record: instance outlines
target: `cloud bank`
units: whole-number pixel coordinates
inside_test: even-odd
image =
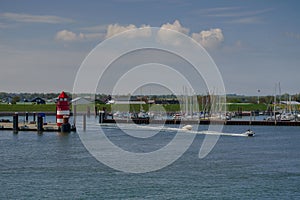
[[[159,40],[167,42],[171,42],[175,45],[179,45],[177,39],[173,37],[172,33],[165,30],[173,30],[187,35],[191,37],[205,48],[212,49],[219,47],[224,41],[224,36],[221,28],[216,28],[207,30],[203,30],[198,33],[188,33],[190,32],[189,28],[182,26],[179,20],[176,20],[172,23],[166,23],[161,25],[159,33]],[[81,33],[77,33],[67,30],[62,30],[56,33],[55,38],[58,41],[69,42],[78,41],[93,40],[106,39],[111,37],[115,35],[129,30],[133,30],[139,28],[144,28],[143,31],[133,32],[128,32],[128,37],[134,38],[135,37],[150,37],[151,33],[150,25],[142,25],[138,27],[132,24],[126,25],[113,24],[109,24],[105,31],[101,25],[103,32],[97,31],[98,32]],[[92,29],[84,29],[88,30],[92,31]]]
[[[192,33],[191,37],[203,46],[203,47],[208,48],[215,48],[219,46],[224,40],[224,37],[221,29],[217,28],[216,28],[214,29],[213,29],[202,31],[198,33]]]
[[[136,25],[131,24],[127,26],[122,26],[118,24],[112,24],[108,26],[105,38],[109,38],[113,36],[126,31],[133,30],[139,28],[144,28],[142,29],[144,30],[135,32],[136,31],[130,32],[128,33],[128,37],[132,38],[137,37],[149,37],[151,34],[150,26],[148,25],[142,25],[139,27],[134,26]]]
[[[81,33],[77,34],[71,31],[66,30],[62,30],[62,31],[57,32],[55,36],[55,39],[58,41],[70,42],[75,41],[83,41],[88,40],[101,39],[103,36],[103,34],[99,33],[86,33],[88,34]]]
[[[161,28],[162,29],[168,29],[177,31],[187,35],[189,34],[189,29],[184,27],[180,24],[179,20],[175,20],[173,24],[167,23],[162,25]]]

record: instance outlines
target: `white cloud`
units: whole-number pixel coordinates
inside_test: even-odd
[[[180,24],[179,20],[175,20],[173,24],[167,23],[162,25],[161,28],[164,29],[169,29],[177,31],[182,33],[188,35],[189,31],[189,29],[184,27]]]
[[[180,41],[182,41],[179,37],[178,39],[178,34],[175,34],[170,31],[166,31],[166,29],[170,30],[174,30],[190,36],[199,43],[205,48],[209,48],[212,49],[217,47],[224,41],[224,37],[221,29],[219,28],[212,29],[208,30],[204,30],[198,33],[191,33],[191,35],[189,35],[189,29],[185,27],[184,27],[180,24],[179,20],[175,20],[173,24],[167,23],[162,25],[161,28],[158,33],[159,39],[164,42],[175,45],[182,45]]]
[[[198,33],[192,33],[191,37],[202,45],[203,47],[208,48],[215,48],[219,46],[224,40],[224,37],[221,29],[217,28],[216,28],[214,29],[213,29],[202,31]]]
[[[172,44],[176,46],[183,45],[181,44],[182,40],[181,36],[179,35],[175,32],[173,31],[176,31],[184,34],[187,35],[189,34],[189,29],[184,27],[180,24],[179,20],[175,20],[173,24],[168,23],[164,24],[163,24],[158,32],[158,40],[163,43],[168,44]]]
[[[131,24],[127,26],[122,26],[118,24],[112,24],[108,26],[107,31],[106,38],[112,37],[112,36],[125,31],[129,30],[136,29],[136,26]]]
[[[35,15],[27,14],[13,13],[7,12],[5,13],[0,13],[0,17],[5,19],[14,21],[18,22],[35,23],[48,23],[52,24],[67,23],[73,22],[73,20],[56,16],[48,15]]]
[[[118,24],[112,24],[108,26],[106,34],[106,38],[108,38],[120,33],[130,30],[133,30],[138,28],[135,25],[131,24],[127,26],[123,26]],[[150,26],[148,25],[141,25],[140,28],[144,28],[139,30],[131,32],[128,33],[128,37],[132,38],[133,37],[149,37],[151,34]]]
[[[62,30],[62,31],[57,32],[55,38],[58,41],[62,41],[69,42],[76,41],[93,40],[99,39],[103,38],[103,34],[99,33],[79,33],[77,34],[71,31],[66,30]]]
[[[131,37],[135,37],[137,36],[142,37],[146,37],[150,36],[151,32],[151,30],[146,28],[150,28],[150,25],[141,25],[140,27],[134,26],[136,25],[131,24],[127,26],[123,26],[118,24],[111,24],[107,26],[106,38],[112,37],[112,36],[129,30],[133,30],[139,28],[144,28],[143,30],[134,32],[130,32],[128,36]],[[188,35],[189,29],[186,28],[181,26],[180,22],[177,20],[175,20],[173,24],[167,23],[162,25],[161,28],[162,29],[169,29],[174,30]]]
[[[78,36],[76,35],[77,34],[67,30],[62,30],[62,31],[57,32],[55,38],[56,40],[69,41],[73,41],[77,40]]]
[[[129,31],[125,36],[129,38],[142,37],[147,37],[151,36],[151,29],[150,25],[142,25],[138,27],[132,24],[125,26],[117,24],[111,24],[107,26],[105,25],[86,27],[79,29],[81,30],[89,31],[89,33],[77,33],[67,30],[62,30],[56,33],[55,39],[58,41],[70,42],[92,40],[100,40],[111,37],[117,34],[131,30],[137,30],[135,31]],[[162,24],[158,32],[158,41],[169,44],[177,45],[181,45],[182,38],[178,38],[179,35],[172,31],[176,31],[186,35],[191,36],[195,40],[201,44],[204,48],[208,48],[212,49],[217,47],[224,41],[224,37],[221,29],[218,28],[207,30],[202,31],[198,33],[193,33],[189,34],[189,29],[181,25],[180,20],[176,20],[172,23],[168,23]]]

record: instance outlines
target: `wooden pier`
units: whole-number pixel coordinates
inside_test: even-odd
[[[43,117],[40,113],[37,117],[34,113],[34,120],[30,122],[28,119],[28,114],[25,118],[24,122],[19,122],[19,115],[20,114],[16,113],[13,116],[13,121],[7,120],[3,120],[3,118],[0,122],[0,130],[11,130],[15,133],[17,133],[20,131],[35,131],[39,133],[44,132],[67,132],[76,131],[76,127],[75,126],[71,126],[68,120],[69,117],[67,116],[63,118],[63,122],[59,127],[57,123],[44,123],[43,121]]]
[[[44,132],[61,132],[60,127],[58,127],[55,123],[51,123],[43,124],[43,126],[41,130],[38,130],[38,128],[37,124],[23,123],[23,122],[18,124],[18,130],[16,131],[27,131]],[[13,123],[10,122],[6,123],[4,122],[0,122],[0,130],[9,130],[14,131]],[[72,126],[71,131],[76,131],[76,128]]]
[[[38,131],[38,129],[37,124],[25,123],[21,122],[23,123],[18,123],[18,131]],[[58,126],[56,124],[52,123],[46,123],[48,124],[43,124],[43,128],[42,131],[53,132],[58,132],[60,130]],[[0,125],[0,130],[14,130],[13,123],[9,122],[1,122]]]

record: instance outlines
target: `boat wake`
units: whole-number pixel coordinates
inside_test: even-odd
[[[131,124],[117,124],[119,125],[113,124],[101,124],[99,125],[103,128],[110,128],[114,129],[115,128],[119,128],[123,130],[132,130],[139,131],[137,130],[145,131],[149,130],[150,131],[169,132],[183,132],[195,134],[211,135],[222,136],[244,137],[250,137],[255,135],[255,133],[251,130],[247,130],[246,132],[242,133],[227,133],[212,131],[200,131],[192,130],[192,126],[190,125],[186,125],[180,128],[176,128],[160,126],[139,125]]]

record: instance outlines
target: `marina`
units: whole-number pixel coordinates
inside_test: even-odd
[[[205,125],[214,124],[236,126],[236,125],[243,126],[300,126],[300,121],[267,121],[265,120],[261,121],[231,120],[173,120],[161,120],[139,119],[103,119],[102,123],[113,124],[117,123],[126,124],[131,124],[129,123],[138,124],[170,124],[168,125],[177,124],[189,124],[196,125],[194,124]],[[41,128],[39,131],[37,122],[19,122],[16,130],[14,127],[14,123],[9,120],[0,120],[0,130],[21,131],[26,131],[49,132],[60,132],[61,130],[59,126],[55,123],[43,123]],[[72,129],[69,131],[76,131],[76,127],[72,125]],[[84,116],[77,116],[82,118]],[[90,116],[94,118],[96,116]]]
[[[223,120],[195,119],[197,118],[189,119],[161,119],[139,118],[130,118],[124,119],[118,118],[114,119],[112,118],[108,118],[98,115],[90,115],[82,114],[75,117],[82,119],[85,118],[95,118],[101,124],[113,124],[117,123],[124,124],[156,124],[160,125],[165,124],[165,125],[180,124],[184,125],[188,124],[195,125],[204,125],[215,124],[229,126],[294,126],[300,126],[300,121],[281,121],[261,120],[261,118],[251,120],[247,117],[228,120]],[[53,121],[56,121],[56,117],[55,113],[43,113],[42,118],[43,121],[38,124],[37,117],[40,113],[19,113],[18,116],[19,118],[14,127],[14,120],[13,116],[16,114],[8,113],[3,113],[0,119],[0,130],[8,130],[16,132],[21,131],[51,132],[60,132],[61,128]],[[71,129],[68,131],[76,131],[75,121],[71,115],[70,121],[71,125]],[[31,122],[29,118],[33,120]]]

